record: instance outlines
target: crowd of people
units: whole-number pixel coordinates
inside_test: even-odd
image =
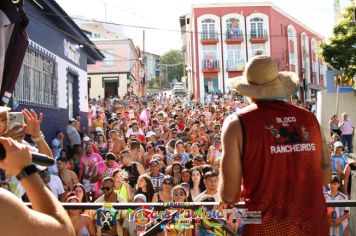
[[[79,117],[69,119],[68,126],[56,132],[55,137],[48,145],[41,145],[44,139],[26,138],[27,130],[11,130],[5,135],[23,143],[28,142],[34,150],[53,156],[56,163],[48,168],[42,168],[39,173],[43,181],[49,188],[56,198],[63,202],[175,202],[210,201],[219,202],[218,188],[219,168],[222,153],[221,140],[221,127],[225,118],[230,114],[243,107],[244,103],[231,94],[215,96],[212,101],[203,105],[196,102],[192,103],[186,98],[175,99],[165,94],[159,94],[146,100],[130,97],[123,99],[113,98],[89,100],[89,128],[80,127]],[[98,229],[94,227],[96,216],[93,211],[86,211],[90,216],[84,216],[80,210],[69,210],[69,214],[79,235],[93,235]],[[125,210],[117,216],[118,222],[117,227],[100,229],[104,235],[133,235],[141,228],[137,224],[134,228],[124,217]],[[20,183],[8,174],[2,184],[25,201],[29,199]],[[185,234],[189,235],[189,229],[165,229],[167,233]],[[204,231],[217,234],[220,229],[203,227]],[[35,123],[38,130],[43,117]],[[33,116],[37,114],[32,110]]]
[[[40,175],[44,182],[58,199],[63,202],[135,202],[212,201],[219,202],[218,187],[219,169],[222,152],[221,141],[221,126],[228,115],[239,110],[245,106],[240,97],[229,94],[219,94],[207,96],[205,105],[189,102],[187,98],[175,99],[164,94],[158,94],[145,101],[135,98],[127,98],[122,100],[115,98],[89,100],[89,131],[79,126],[79,117],[69,119],[68,125],[65,129],[57,131],[50,145],[52,154],[56,160],[56,165],[40,171]],[[355,170],[356,163],[347,163],[347,159],[343,153],[343,144],[334,124],[330,122],[331,133],[332,169],[335,176],[325,192],[326,199],[346,199],[350,192],[351,184],[350,170]],[[90,216],[84,215],[80,210],[70,210],[68,213],[80,235],[94,235],[96,230],[93,212],[87,212]],[[115,235],[119,232],[125,235],[133,235],[139,231],[140,226],[130,224],[122,214],[116,229],[102,230],[106,235]],[[6,184],[9,189],[23,199],[27,199],[25,192],[13,177]],[[24,143],[25,133],[12,130],[7,135]],[[204,228],[200,229],[217,235],[223,232],[215,232],[218,228]],[[50,150],[37,143],[38,150],[48,154]],[[345,215],[340,212],[336,217],[345,220]],[[230,222],[232,227],[238,232],[238,225]],[[344,223],[339,225],[346,227]]]
[[[45,169],[40,169],[40,177],[56,198],[63,202],[95,202],[99,203],[154,202],[221,202],[218,190],[222,157],[222,126],[226,118],[246,106],[241,96],[218,93],[208,95],[204,104],[192,100],[192,97],[176,98],[162,93],[146,98],[126,97],[122,100],[116,97],[89,99],[88,127],[80,127],[80,117],[70,118],[67,126],[55,133],[55,137],[48,146],[40,130],[40,125],[43,119],[42,113],[39,117],[34,111],[25,111],[26,128],[19,127],[9,131],[4,135],[24,144],[26,134],[32,137],[27,140],[33,150],[55,157],[55,165]],[[347,199],[350,193],[351,185],[350,171],[356,169],[356,163],[349,163],[343,151],[352,152],[352,145],[349,141],[349,137],[354,131],[353,125],[344,112],[342,123],[334,115],[330,122],[331,139],[330,137],[331,164],[333,176],[328,185],[324,190],[325,198],[331,200]],[[124,210],[117,212],[109,217],[101,216],[108,220],[105,225],[98,225],[98,211],[67,210],[77,235],[96,235],[100,230],[99,235],[137,235],[148,230],[150,225],[142,226],[129,221]],[[340,235],[347,229],[348,208],[329,208],[328,213],[331,224],[330,235]],[[264,126],[277,143],[290,143],[309,140],[308,133],[302,129],[304,136],[297,136],[282,127],[278,130],[272,126]],[[2,185],[24,200],[28,200],[28,195],[18,180],[10,175],[2,176]],[[203,222],[196,225],[198,235],[226,235],[226,229],[219,227],[211,227]],[[166,229],[160,235],[192,235],[192,229]],[[227,221],[228,228],[240,234],[244,228],[237,221]],[[240,200],[244,202],[246,193],[242,188]],[[302,106],[292,100],[295,105]],[[347,143],[347,150],[343,149]]]

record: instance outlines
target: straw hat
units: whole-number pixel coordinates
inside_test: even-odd
[[[296,73],[287,71],[279,72],[278,67],[277,61],[272,58],[272,57],[260,55],[252,58],[246,65],[242,76],[240,77],[232,78],[229,84],[230,88],[238,92],[243,95],[253,98],[277,98],[288,97],[294,94],[297,90],[299,86],[300,81]]]

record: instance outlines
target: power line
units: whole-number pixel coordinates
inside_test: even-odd
[[[154,27],[144,26],[133,25],[118,23],[110,22],[106,21],[82,19],[82,18],[66,16],[64,15],[60,15],[52,13],[44,12],[40,13],[46,15],[59,16],[73,20],[77,20],[86,22],[97,23],[105,24],[110,25],[127,27],[134,28],[150,30],[164,31],[171,32],[180,33],[199,34],[203,34],[207,32],[201,31],[192,31],[184,30],[186,31],[171,29]],[[284,38],[287,36],[281,35],[268,35],[268,37],[273,38]],[[320,37],[319,35],[313,34],[305,34],[309,37]],[[215,33],[217,35],[222,36],[226,36],[229,34],[219,33]],[[247,35],[245,32],[244,34],[240,34],[240,35],[245,37]]]
[[[51,28],[59,31],[64,34],[83,45],[85,45],[93,49],[94,50],[99,50],[96,46],[80,39],[57,27],[46,22],[44,22],[38,19],[29,13],[27,13],[30,17],[31,15],[31,19],[34,20],[39,23],[42,24],[46,25]],[[112,56],[124,59],[124,60],[121,61],[137,61],[140,59],[134,59],[128,58],[112,53],[103,50],[105,54],[112,55]]]

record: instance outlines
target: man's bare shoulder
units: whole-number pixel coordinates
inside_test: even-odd
[[[13,194],[7,190],[0,188],[0,220],[1,224],[5,224],[6,222],[11,225],[11,220],[9,219],[13,219],[18,218],[25,215],[29,215],[30,210],[23,205],[22,201]]]
[[[222,129],[222,130],[226,132],[226,131],[230,130],[241,129],[241,126],[240,121],[237,114],[236,113],[232,113],[234,114],[230,114],[224,121],[224,123]]]
[[[9,205],[12,205],[16,203],[20,203],[21,202],[17,197],[7,190],[2,188],[0,188],[0,203],[1,201],[0,207],[0,211],[1,213],[5,211],[2,210],[7,209],[12,207]]]

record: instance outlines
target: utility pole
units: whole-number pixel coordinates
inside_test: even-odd
[[[107,6],[106,2],[103,2],[105,8],[104,11],[104,17],[106,23],[107,21]]]
[[[145,77],[146,71],[145,72],[146,67],[145,52],[145,30],[143,30],[143,37],[142,54],[143,70],[143,77],[141,79],[143,80],[143,84],[141,80],[141,83],[143,88],[142,91],[142,95],[146,93],[147,86],[146,75]]]

